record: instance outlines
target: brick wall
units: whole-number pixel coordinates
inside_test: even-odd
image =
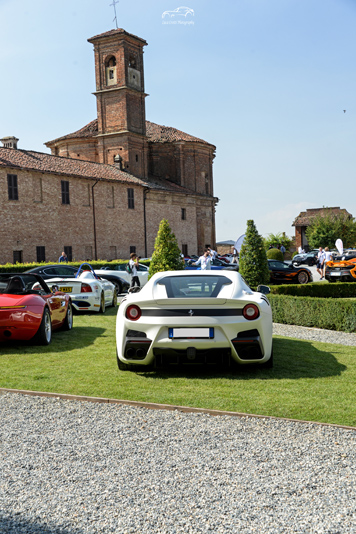
[[[0,171],[0,200],[2,219],[0,227],[0,263],[13,262],[13,251],[22,251],[23,261],[28,262],[36,261],[36,246],[45,246],[46,262],[56,262],[65,246],[72,246],[73,259],[80,260],[94,259],[95,252],[93,205],[93,193],[94,197],[97,255],[98,259],[113,259],[113,252],[120,258],[128,258],[131,246],[135,246],[139,256],[145,256],[144,213],[144,187],[114,182],[93,180],[22,170],[2,169]],[[180,246],[187,244],[189,254],[201,253],[205,244],[214,242],[213,216],[214,208],[212,200],[182,194],[152,190],[147,193],[146,216],[147,256],[152,254],[160,220],[167,218]],[[8,201],[7,173],[17,174],[19,200]],[[69,181],[69,192],[70,204],[62,204],[61,187],[61,180]],[[128,188],[134,189],[134,209],[128,209]],[[185,208],[185,221],[182,217],[182,208]]]
[[[0,201],[2,208],[2,223],[0,227],[0,237],[2,245],[0,249],[0,263],[12,262],[14,249],[22,251],[23,261],[27,262],[36,261],[36,246],[46,246],[46,261],[56,261],[65,246],[72,246],[73,258],[79,260],[86,259],[91,246],[94,255],[95,250],[93,212],[92,187],[95,182],[91,180],[24,171],[17,171],[19,200],[9,202],[7,190],[7,170],[0,169]],[[97,258],[110,259],[115,246],[119,258],[129,257],[130,246],[135,246],[139,249],[144,249],[143,220],[143,187],[131,186],[134,190],[135,209],[128,209],[127,184],[104,182],[96,183],[94,190],[95,213],[97,240]],[[69,181],[70,205],[62,204],[61,191],[61,180]],[[14,170],[9,169],[8,172],[14,174]]]

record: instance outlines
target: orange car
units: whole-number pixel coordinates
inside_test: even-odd
[[[341,281],[350,282],[356,282],[356,258],[353,258],[349,260],[335,261],[330,261],[326,263],[325,274],[325,278],[330,282]]]

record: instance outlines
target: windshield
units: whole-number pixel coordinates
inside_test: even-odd
[[[203,275],[199,276],[188,276],[176,276],[166,277],[158,281],[157,284],[165,286],[168,299],[169,298],[206,298],[217,297],[224,286],[232,284],[232,281],[228,278],[224,276],[207,276]]]

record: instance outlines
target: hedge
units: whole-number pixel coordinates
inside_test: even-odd
[[[273,317],[273,321],[278,323],[287,324],[348,332],[356,332],[356,300],[352,299],[332,298],[321,298],[270,294],[268,296],[271,305]]]
[[[54,262],[48,263],[47,262],[41,263],[34,262],[32,263],[25,263],[23,264],[19,263],[13,264],[9,263],[0,265],[0,273],[21,273],[34,268],[41,266],[50,265],[54,265]],[[94,269],[98,269],[103,266],[110,266],[118,264],[125,264],[130,260],[126,259],[127,260],[116,260],[111,262],[99,260],[86,262],[90,264]],[[84,262],[78,261],[73,261],[75,262],[63,263],[63,265],[69,265],[73,267],[78,267]],[[145,260],[139,263],[149,266],[150,262],[149,260]]]
[[[356,283],[352,282],[348,283],[344,282],[332,284],[324,283],[317,283],[297,285],[291,284],[270,286],[272,296],[273,295],[287,295],[299,297],[335,298],[356,298]]]

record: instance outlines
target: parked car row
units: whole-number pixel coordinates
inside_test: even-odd
[[[49,278],[45,281],[42,276],[35,272],[15,273],[0,273],[0,342],[9,341],[32,341],[37,344],[48,345],[52,338],[52,331],[62,328],[66,330],[71,330],[73,325],[73,309],[80,311],[94,311],[104,313],[106,306],[117,306],[117,290],[115,284],[96,275],[89,264],[83,264],[76,272],[75,277],[66,275]]]
[[[78,268],[60,263],[58,264],[54,264],[41,266],[25,271],[29,273],[34,273],[38,274],[45,280],[53,279],[55,277],[59,277],[62,279],[68,278],[72,278],[76,276],[78,272]],[[128,290],[129,286],[129,280],[127,280],[123,273],[119,276],[117,272],[108,271],[100,277],[109,281],[116,286],[116,290],[118,295],[123,293]],[[95,274],[101,274],[95,270]]]

